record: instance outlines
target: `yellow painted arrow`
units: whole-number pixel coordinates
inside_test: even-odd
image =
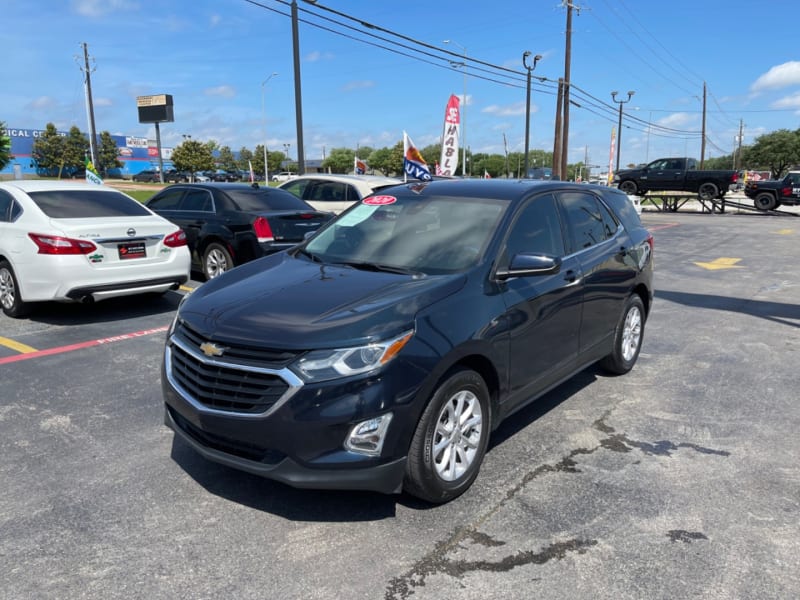
[[[717,270],[739,268],[743,268],[735,263],[742,261],[738,258],[726,258],[722,257],[710,262],[694,262],[695,265],[708,270]]]
[[[792,229],[780,229],[782,230],[777,230],[776,233],[780,235],[789,235],[794,233],[794,230]]]

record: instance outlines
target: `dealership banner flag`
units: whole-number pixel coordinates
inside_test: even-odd
[[[255,178],[254,171],[252,164],[252,161],[248,160],[248,161],[250,180],[251,183],[255,182]]]
[[[432,177],[426,162],[419,151],[405,131],[403,132],[404,150],[404,158],[403,162],[404,174],[404,178],[409,177],[425,181],[430,181]]]
[[[611,139],[609,159],[608,176],[607,181],[608,185],[611,185],[614,179],[614,162],[616,139],[616,129],[612,127]]]
[[[362,161],[356,156],[354,156],[354,173],[357,175],[362,175],[366,174],[367,166],[366,162]]]
[[[458,96],[452,94],[448,101],[445,114],[440,163],[441,175],[450,176],[455,176],[458,165],[459,151],[460,127],[461,120],[460,109],[460,102]]]
[[[86,180],[87,182],[99,185],[103,185],[104,181],[100,177],[90,159],[87,157],[85,160],[85,166]]]

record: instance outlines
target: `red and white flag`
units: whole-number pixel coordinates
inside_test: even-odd
[[[461,120],[460,109],[460,101],[457,95],[451,95],[447,104],[445,115],[440,164],[441,175],[448,176],[455,176],[458,165],[459,151],[460,127]]]

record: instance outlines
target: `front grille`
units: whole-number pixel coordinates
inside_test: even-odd
[[[171,376],[195,402],[209,409],[236,413],[259,414],[266,412],[289,390],[290,386],[284,379],[275,374],[259,372],[246,367],[233,364],[206,364],[174,343],[170,345],[171,361]]]
[[[224,346],[226,360],[237,362],[246,362],[257,366],[261,368],[280,369],[285,367],[293,361],[299,354],[298,352],[240,345],[216,342],[219,345]],[[203,343],[210,340],[181,321],[177,326],[174,335],[184,339],[189,345],[198,348]]]
[[[196,441],[203,446],[242,458],[270,465],[275,465],[285,458],[286,454],[279,451],[261,447],[254,444],[228,438],[204,431],[196,427],[175,411],[168,408],[171,417],[175,425]]]

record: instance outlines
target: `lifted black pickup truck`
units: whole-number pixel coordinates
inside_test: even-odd
[[[745,185],[745,195],[754,201],[755,208],[764,211],[775,210],[781,205],[800,205],[800,170],[792,170],[783,179],[755,181],[748,180]]]
[[[702,200],[711,200],[724,197],[730,186],[738,181],[738,172],[734,170],[698,170],[696,160],[691,158],[661,158],[639,168],[621,170],[614,175],[614,181],[619,189],[630,195],[643,195],[649,191],[673,191],[696,192]]]

